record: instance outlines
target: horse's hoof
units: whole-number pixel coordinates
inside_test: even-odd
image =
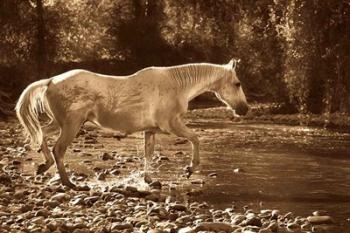
[[[39,175],[40,175],[46,172],[48,169],[46,165],[47,164],[40,164],[37,169],[36,174]]]
[[[192,175],[194,171],[193,167],[189,166],[187,166],[186,168],[185,166],[186,178],[189,179],[191,175]]]

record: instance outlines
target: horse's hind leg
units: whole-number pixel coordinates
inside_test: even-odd
[[[37,169],[37,174],[41,174],[47,171],[54,163],[53,155],[52,154],[48,147],[47,142],[47,138],[54,134],[55,133],[59,130],[59,127],[56,122],[52,121],[50,123],[43,127],[42,128],[43,135],[42,146],[41,144],[40,150],[43,154],[44,156],[45,162],[39,165]]]
[[[62,184],[76,190],[84,191],[85,190],[89,190],[88,186],[82,187],[78,187],[70,181],[63,162],[65,153],[67,148],[72,141],[75,137],[79,130],[83,122],[84,121],[80,119],[82,118],[72,117],[68,119],[67,118],[64,124],[61,128],[61,132],[59,137],[53,149],[53,153],[56,165],[57,168],[59,173]]]

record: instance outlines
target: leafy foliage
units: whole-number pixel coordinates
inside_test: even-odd
[[[312,0],[293,0],[289,1],[273,0],[242,1],[220,0],[94,0],[56,0],[1,0],[0,5],[0,22],[2,29],[0,33],[0,70],[5,71],[0,74],[2,86],[21,86],[39,77],[53,75],[72,68],[84,68],[115,73],[130,73],[147,66],[156,65],[172,65],[190,62],[205,62],[226,63],[232,56],[243,60],[238,67],[238,73],[250,100],[276,102],[282,104],[291,104],[301,112],[327,113],[337,111],[350,112],[350,81],[349,77],[350,49],[349,37],[350,33],[350,2],[343,0]],[[11,73],[17,75],[10,82]],[[42,12],[38,7],[42,4]]]

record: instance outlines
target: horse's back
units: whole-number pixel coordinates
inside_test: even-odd
[[[97,77],[96,73],[84,70],[72,70],[53,77],[47,89],[46,96],[51,109],[55,115],[59,115],[63,119],[73,114],[81,114],[84,118],[91,112],[102,98],[107,86],[109,86],[107,79]]]
[[[84,70],[73,70],[57,76],[53,77],[50,85],[47,91],[47,97],[55,115],[59,115],[61,119],[81,117],[85,120],[93,121],[103,126],[117,130],[120,129],[126,132],[131,132],[149,128],[157,127],[157,123],[178,111],[178,97],[173,85],[171,78],[169,78],[166,69],[152,68],[142,70],[130,76],[111,76],[99,74]]]

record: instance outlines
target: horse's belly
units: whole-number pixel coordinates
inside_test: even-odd
[[[128,134],[131,133],[144,130],[145,129],[152,128],[156,127],[152,120],[145,116],[145,113],[139,109],[130,109],[127,111],[119,110],[112,112],[99,112],[96,118],[95,122],[102,127],[111,129],[123,132]]]

